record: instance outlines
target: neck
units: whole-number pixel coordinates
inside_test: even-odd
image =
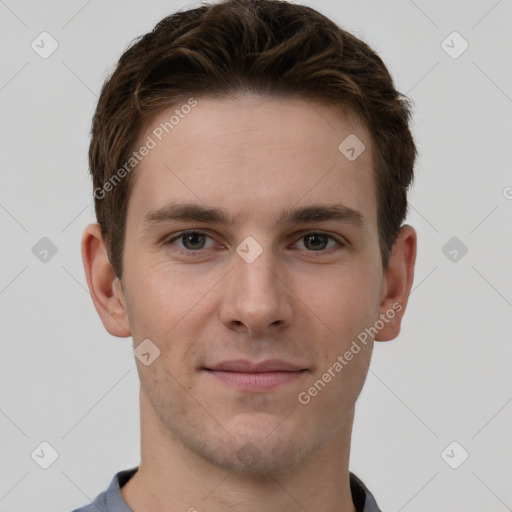
[[[354,413],[348,414],[334,436],[312,456],[287,472],[272,474],[237,473],[215,466],[187,448],[158,422],[151,407],[141,393],[141,463],[137,472],[121,490],[122,497],[133,512],[148,510],[155,512],[218,512],[235,509],[239,512],[283,512],[301,512],[305,510],[351,512],[356,512],[351,496],[348,465],[349,461],[351,435]]]

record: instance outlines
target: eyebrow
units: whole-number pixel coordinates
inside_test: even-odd
[[[191,203],[169,203],[158,209],[147,212],[142,225],[142,230],[148,230],[157,225],[171,221],[193,221],[231,226],[235,224],[236,218],[224,210]],[[291,208],[282,211],[277,223],[282,224],[292,224],[309,223],[325,221],[335,221],[360,227],[365,227],[366,219],[362,213],[338,203],[330,205],[315,205],[299,208]]]

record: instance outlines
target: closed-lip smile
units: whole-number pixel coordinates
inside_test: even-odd
[[[239,359],[237,360],[223,361],[205,369],[211,374],[226,384],[236,387],[240,390],[258,392],[269,390],[293,381],[301,377],[310,370],[302,366],[278,359],[273,359],[267,360],[257,363],[246,360]]]

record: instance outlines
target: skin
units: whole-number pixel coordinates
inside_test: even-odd
[[[349,486],[349,455],[355,404],[366,378],[374,344],[373,338],[306,406],[298,401],[298,393],[309,389],[363,331],[398,303],[403,307],[375,336],[377,342],[397,337],[413,281],[416,252],[416,231],[403,225],[385,272],[381,265],[377,228],[377,200],[372,168],[372,142],[366,128],[351,111],[295,98],[264,98],[247,94],[222,99],[198,98],[198,105],[141,161],[128,209],[122,283],[114,276],[98,224],[88,225],[82,238],[82,252],[87,281],[96,308],[107,331],[117,337],[133,336],[134,346],[149,338],[162,352],[148,367],[136,359],[140,379],[141,463],[138,472],[120,491],[132,511],[236,510],[240,512],[297,510],[355,512]],[[202,369],[232,358],[258,362],[273,358],[288,361],[308,370],[291,382],[263,392],[241,391]],[[236,220],[232,226],[194,221],[170,221],[144,230],[145,213],[177,200],[226,209]],[[276,222],[284,208],[341,203],[365,216],[362,226],[332,220],[284,226]],[[350,134],[356,134],[367,148],[355,161],[349,161],[337,147]],[[259,257],[250,264],[237,254],[236,247],[249,235],[263,248]],[[176,106],[157,115],[140,138],[141,143],[174,112]],[[161,243],[190,228],[208,235],[194,240],[179,238],[167,245]],[[237,454],[243,447],[257,452],[257,461],[247,465]],[[305,235],[319,231],[331,238],[321,238],[317,249]]]

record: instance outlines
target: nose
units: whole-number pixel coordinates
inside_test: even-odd
[[[226,277],[227,281],[223,293],[220,309],[220,319],[227,328],[255,336],[267,336],[290,325],[292,321],[294,296],[290,273],[277,260],[271,249],[267,247],[255,260],[245,259],[237,253],[233,256],[233,267]]]

